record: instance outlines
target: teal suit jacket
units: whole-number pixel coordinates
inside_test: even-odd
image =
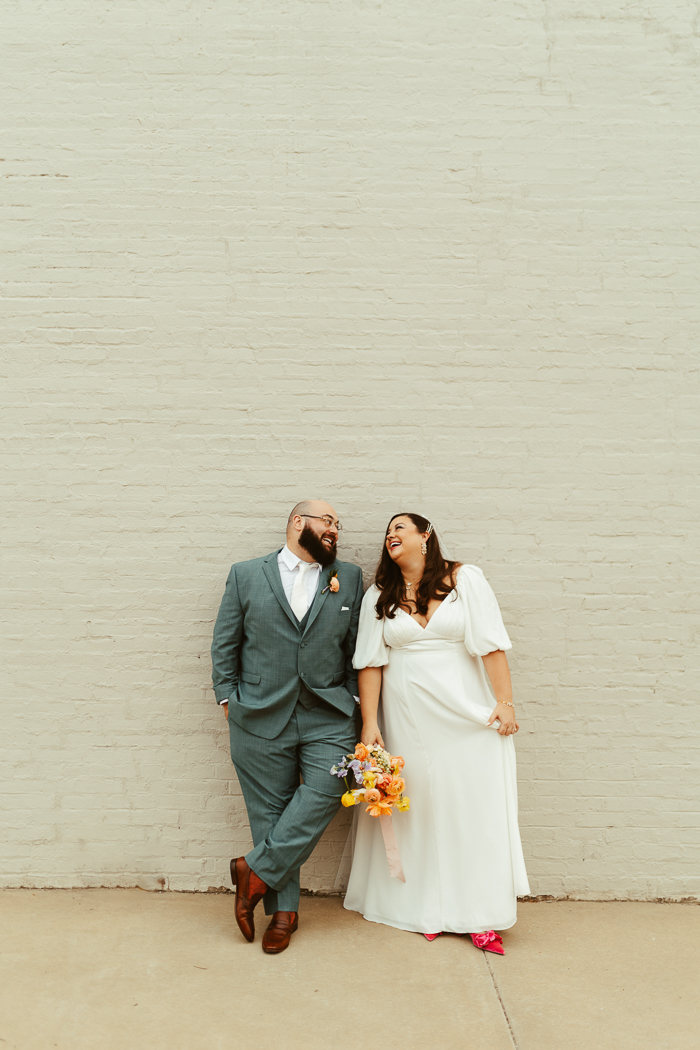
[[[353,564],[337,561],[321,570],[318,589],[302,629],[288,603],[280,580],[276,551],[265,557],[235,564],[231,569],[215,626],[212,646],[213,684],[217,702],[229,698],[229,718],[245,730],[260,737],[273,739],[282,731],[290,719],[302,686],[348,716],[356,712],[357,674],[352,665],[363,593],[361,568]],[[333,592],[328,588],[329,576],[336,571],[340,590]]]

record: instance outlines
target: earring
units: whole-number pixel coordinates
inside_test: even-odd
[[[421,548],[421,553],[424,555],[428,554],[427,553],[427,545],[426,541],[423,541]]]

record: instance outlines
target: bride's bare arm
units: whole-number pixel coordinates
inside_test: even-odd
[[[381,747],[385,746],[378,726],[377,715],[382,682],[382,667],[368,667],[359,671],[358,678],[358,684],[360,696],[360,703],[363,725],[361,737],[362,743],[368,746],[377,742]]]
[[[512,702],[512,689],[510,673],[506,653],[500,649],[481,657],[489,678],[498,704],[490,716],[489,723],[490,726],[497,718],[500,722],[499,735],[509,735],[518,731],[519,726],[516,720],[513,707],[509,706]]]

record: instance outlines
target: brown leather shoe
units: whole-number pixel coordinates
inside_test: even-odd
[[[243,856],[231,860],[230,864],[231,880],[236,889],[235,904],[235,915],[238,926],[246,940],[250,942],[254,941],[255,931],[253,912],[255,908],[266,892],[268,887],[255,873],[249,866]]]
[[[270,923],[263,936],[262,945],[263,951],[269,954],[277,954],[283,951],[289,946],[291,935],[298,927],[298,912],[275,912]]]

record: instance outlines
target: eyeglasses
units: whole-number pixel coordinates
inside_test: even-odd
[[[335,521],[329,516],[320,516],[322,517],[305,514],[301,517],[310,518],[323,521],[327,528],[330,528],[334,527],[338,532],[341,531],[343,527],[340,521]]]

